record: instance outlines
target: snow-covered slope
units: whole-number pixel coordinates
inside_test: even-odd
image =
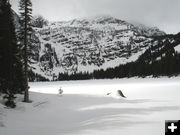
[[[23,96],[18,96],[17,101],[17,107],[14,109],[7,109],[0,103],[0,135],[164,135],[165,133],[164,125],[166,120],[180,120],[180,82],[180,77],[175,78],[151,78],[141,79],[135,78],[127,79],[105,80],[78,81],[35,83],[30,83],[30,99],[34,101],[28,104],[21,102],[23,100]],[[120,99],[116,96],[106,95],[110,92],[115,93],[118,89],[122,90],[127,97],[126,99]],[[62,95],[58,95],[58,90],[61,86],[64,91]]]
[[[161,31],[156,27],[148,27],[142,24],[134,23],[133,22],[134,28],[134,29],[140,33],[141,35],[150,36],[148,37],[153,36],[167,35],[166,34],[166,33],[162,31]]]
[[[136,26],[125,21],[120,20],[109,16],[99,16],[94,18],[88,19],[75,19],[71,21],[63,22],[58,22],[52,23],[47,26],[43,28],[34,28],[36,32],[36,36],[39,38],[40,42],[39,54],[39,58],[33,66],[35,67],[33,71],[52,80],[52,76],[56,76],[60,73],[69,73],[88,72],[92,72],[98,69],[106,69],[110,67],[115,67],[121,64],[137,60],[140,55],[151,45],[152,38],[149,36],[160,35],[165,35],[165,33],[157,29],[153,28],[144,27]]]
[[[180,53],[180,44],[178,45],[174,48],[176,52]]]

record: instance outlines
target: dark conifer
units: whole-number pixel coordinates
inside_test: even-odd
[[[20,0],[19,6],[20,14],[20,23],[19,38],[21,42],[23,55],[24,61],[24,66],[25,82],[25,87],[24,102],[29,102],[29,93],[28,88],[29,90],[28,81],[28,64],[30,60],[29,57],[31,53],[32,44],[31,42],[32,36],[32,32],[33,32],[31,23],[32,15],[32,5],[31,0]]]
[[[1,92],[5,93],[5,95],[4,97],[6,100],[5,104],[10,107],[15,107],[15,101],[14,103],[15,95],[16,94],[22,92],[23,88],[23,83],[22,83],[24,79],[20,54],[19,52],[19,48],[17,44],[14,22],[13,17],[11,6],[8,0],[2,0],[2,2],[0,5],[1,12],[0,13],[0,66],[0,82]]]

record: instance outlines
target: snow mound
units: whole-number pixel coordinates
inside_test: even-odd
[[[118,90],[113,92],[109,92],[106,94],[114,98],[119,99],[125,99],[127,97],[125,96],[124,96],[123,92],[120,90]]]

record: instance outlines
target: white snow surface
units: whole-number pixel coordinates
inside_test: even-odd
[[[165,129],[164,124],[166,120],[176,120],[180,119],[180,77],[168,78],[147,78],[143,79],[139,78],[105,80],[75,81],[49,82],[30,83],[30,97],[33,102],[31,103],[26,103],[20,102],[23,98],[23,96],[18,95],[17,102],[17,108],[13,109],[7,109],[0,103],[0,135],[133,135],[131,134],[140,135],[164,135]],[[127,98],[120,98],[117,93],[117,90],[121,90]],[[58,94],[60,87],[63,91],[63,95]],[[112,93],[109,95],[106,93]]]
[[[180,53],[180,44],[175,47],[174,48],[176,52]]]

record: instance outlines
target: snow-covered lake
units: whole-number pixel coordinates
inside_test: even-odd
[[[30,83],[31,88],[30,97],[33,102],[29,104],[18,102],[23,99],[23,96],[19,96],[17,100],[17,109],[5,109],[0,103],[0,135],[133,135],[131,134],[140,135],[164,135],[165,129],[165,120],[180,120],[180,77],[176,77],[174,78],[149,78],[141,79],[137,78],[125,79],[103,80],[77,81],[48,82],[44,83],[43,82],[37,83]],[[124,94],[128,98],[124,99],[119,97],[116,90],[122,90]],[[59,96],[59,88],[63,89],[63,94]],[[106,93],[112,93],[109,95]]]

